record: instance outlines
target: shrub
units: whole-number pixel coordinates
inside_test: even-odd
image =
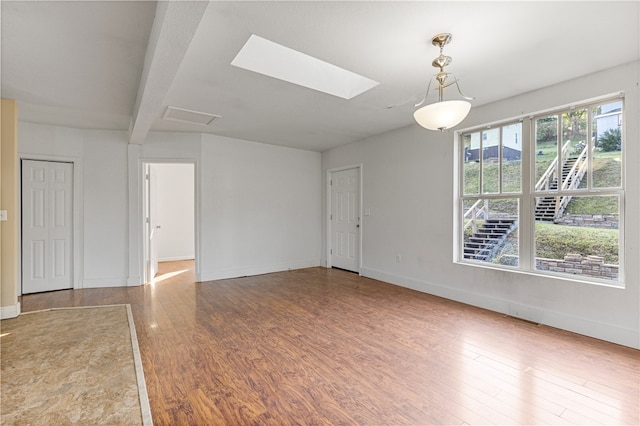
[[[597,140],[596,146],[605,152],[614,151],[619,151],[621,148],[621,131],[619,127],[614,129],[610,129],[604,132],[602,136]]]

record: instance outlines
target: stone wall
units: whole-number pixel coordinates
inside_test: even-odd
[[[561,217],[553,220],[555,224],[571,226],[575,226],[597,228],[601,228],[618,229],[618,214],[607,214],[585,215],[574,215],[566,214]]]
[[[584,276],[588,276],[605,279],[618,280],[619,265],[605,264],[603,257],[591,255],[584,257],[579,254],[567,254],[563,260],[539,258],[536,258],[536,266],[538,270],[546,270]]]
[[[536,258],[536,269],[540,270],[557,272],[612,280],[617,280],[619,272],[619,265],[607,264],[604,263],[604,257],[590,255],[585,257],[579,254],[567,254],[562,260],[558,259]],[[504,265],[517,266],[517,256],[510,255],[500,256],[499,262]]]

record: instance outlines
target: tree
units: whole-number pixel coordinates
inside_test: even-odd
[[[564,130],[563,135],[566,141],[568,139],[575,141],[580,140],[585,140],[585,134],[587,118],[587,109],[579,109],[563,114],[563,126]]]
[[[537,142],[557,141],[557,116],[551,116],[544,118],[538,119],[536,122],[536,138]]]
[[[615,151],[619,151],[621,148],[621,132],[620,128],[613,128],[615,129],[610,129],[604,132],[602,136],[599,137],[596,146],[605,152]]]

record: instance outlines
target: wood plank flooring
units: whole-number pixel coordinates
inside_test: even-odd
[[[141,287],[73,290],[22,296],[22,311],[54,307],[122,303],[131,303],[155,425],[176,424],[285,425],[289,424],[342,425],[515,424],[640,424],[640,351],[528,322],[336,270],[315,268],[220,281],[194,283],[193,262],[170,262],[162,265],[155,283]]]

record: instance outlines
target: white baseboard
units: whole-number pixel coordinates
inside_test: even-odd
[[[640,336],[638,331],[596,321],[538,307],[528,305],[475,293],[438,284],[362,267],[360,275],[419,291],[452,300],[542,324],[633,348],[640,349]]]
[[[86,279],[82,279],[82,288],[95,288],[118,287],[124,287],[128,286],[128,280],[123,277],[118,277],[116,278],[108,278]]]
[[[0,307],[0,319],[8,319],[18,317],[20,314],[20,302],[16,303],[18,304],[13,305]]]
[[[127,286],[139,286],[143,284],[142,282],[142,278],[140,276],[136,276],[134,277],[128,277],[126,283]]]
[[[320,265],[319,259],[312,260],[294,261],[291,262],[257,266],[238,268],[226,269],[214,271],[202,271],[200,274],[200,281],[208,281],[226,279],[247,276],[259,275],[269,273],[285,271],[295,269],[299,269],[312,267],[316,267]]]

